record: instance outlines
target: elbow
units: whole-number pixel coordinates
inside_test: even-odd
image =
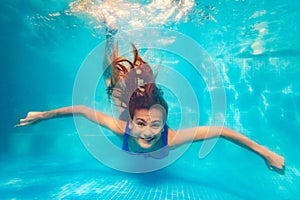
[[[72,111],[73,115],[81,115],[86,116],[88,113],[88,107],[87,107],[83,105],[77,105],[79,106],[74,106],[72,107]]]
[[[217,129],[219,129],[215,132],[218,132],[219,136],[221,136],[223,138],[229,138],[230,136],[230,132],[231,134],[232,130],[226,127],[222,126],[218,126]]]

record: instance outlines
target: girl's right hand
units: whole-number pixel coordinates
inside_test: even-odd
[[[21,119],[20,118],[19,124],[16,124],[15,127],[24,126],[35,123],[45,118],[44,115],[45,117],[45,112],[28,112],[27,116],[25,117],[27,118]]]

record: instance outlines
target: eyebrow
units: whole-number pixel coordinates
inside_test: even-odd
[[[155,120],[150,123],[158,123],[156,122],[162,123],[162,121],[160,120]]]
[[[142,118],[136,118],[136,122],[137,120],[141,120],[141,121],[146,123],[147,121]],[[156,122],[162,123],[162,121],[160,120],[156,120],[149,122],[152,123],[158,123]]]
[[[145,122],[147,121],[142,118],[136,118],[135,121],[140,120],[144,122]]]

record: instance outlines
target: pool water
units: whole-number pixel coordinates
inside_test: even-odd
[[[1,62],[0,85],[2,96],[1,100],[0,177],[0,199],[194,199],[298,199],[300,195],[300,152],[298,148],[300,141],[300,69],[298,65],[300,61],[299,14],[300,2],[293,0],[284,2],[256,1],[184,1],[187,3],[166,1],[109,1],[110,5],[106,5],[101,1],[96,1],[92,4],[87,1],[43,1],[39,0],[21,1],[13,1],[3,0],[0,7],[1,39]],[[221,77],[222,87],[226,94],[226,102],[225,125],[241,133],[285,157],[286,161],[285,175],[269,171],[261,157],[220,138],[210,153],[200,159],[198,154],[204,142],[194,143],[174,162],[161,169],[146,173],[127,173],[113,169],[98,160],[83,141],[73,118],[52,119],[32,126],[17,128],[12,127],[30,110],[47,110],[72,104],[74,95],[73,90],[80,71],[87,58],[104,39],[103,19],[98,11],[105,6],[111,6],[110,14],[121,19],[117,25],[123,30],[130,30],[134,28],[156,27],[177,32],[198,43],[203,49],[205,55],[209,55],[211,62]],[[168,54],[161,54],[163,58],[162,64],[180,72],[192,86],[199,104],[199,121],[194,122],[195,116],[194,110],[184,106],[181,111],[186,120],[182,120],[183,127],[193,123],[200,125],[209,125],[213,116],[211,93],[217,86],[207,82],[207,78],[193,73],[184,59],[178,60]],[[176,98],[170,98],[170,117],[167,122],[173,128],[178,128],[177,121]],[[103,103],[102,93],[98,90],[93,102],[87,102],[101,111]],[[155,61],[155,52],[145,52],[151,63]],[[194,53],[188,46],[183,46],[183,52]],[[106,133],[109,139],[118,144],[112,134]],[[166,95],[172,96],[172,92],[166,89]],[[165,77],[160,73],[162,84]],[[183,98],[184,94],[179,94],[179,99]],[[172,83],[166,86],[178,86]],[[218,74],[211,74],[214,79]]]

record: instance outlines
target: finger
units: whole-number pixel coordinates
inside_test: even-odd
[[[30,123],[36,119],[30,118],[26,118],[24,119],[20,119],[20,123],[26,123],[26,122]]]
[[[22,123],[28,121],[28,119],[26,118],[24,119],[20,119],[20,123]]]
[[[24,126],[30,124],[27,122],[23,123],[20,123],[15,125],[14,127],[19,127]]]
[[[13,127],[19,127],[24,125],[21,123],[19,124],[17,124]]]

